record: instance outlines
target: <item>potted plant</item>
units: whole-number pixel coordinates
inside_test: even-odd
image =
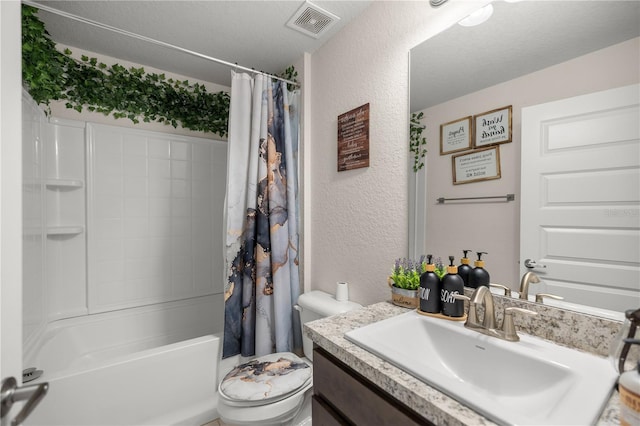
[[[420,276],[426,271],[426,256],[422,255],[418,261],[404,258],[397,259],[394,264],[391,274],[388,279],[388,283],[391,289],[392,297],[392,303],[401,306],[411,308],[419,308],[419,299],[418,292],[420,285]],[[446,270],[439,256],[435,261],[435,272],[441,280],[446,273]]]
[[[421,256],[420,260],[416,261],[405,258],[397,259],[394,264],[391,274],[388,279],[388,283],[391,289],[392,297],[392,303],[401,306],[411,308],[417,308],[419,305],[418,290],[420,286],[420,276],[425,270],[426,265],[425,260],[425,256]]]

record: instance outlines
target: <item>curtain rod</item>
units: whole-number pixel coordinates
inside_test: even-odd
[[[61,16],[120,34],[175,50],[233,68],[256,74],[261,74],[284,82],[300,88],[300,84],[274,75],[246,67],[206,55],[184,48],[122,29],[73,14],[38,3],[28,0],[22,0],[23,4]]]

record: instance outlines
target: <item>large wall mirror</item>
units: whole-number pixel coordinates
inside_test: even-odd
[[[410,53],[410,112],[423,112],[428,151],[425,169],[415,175],[415,182],[411,181],[410,230],[411,252],[416,255],[434,251],[442,257],[454,253],[458,259],[463,249],[488,251],[491,280],[517,290],[525,269],[520,254],[520,209],[527,204],[521,198],[521,182],[527,182],[527,177],[521,175],[522,111],[533,106],[638,83],[640,79],[640,1],[493,1],[493,15],[484,23],[470,28],[456,24],[412,49]],[[501,172],[499,179],[459,184],[452,176],[453,158],[461,152],[441,153],[440,142],[442,125],[477,115],[508,106],[513,108],[511,141],[499,145]],[[579,310],[585,305],[616,311],[640,307],[640,248],[634,247],[640,239],[640,184],[629,178],[624,184],[632,199],[620,207],[628,219],[626,229],[632,236],[629,255],[622,259],[609,261],[601,270],[615,264],[629,272],[626,284],[618,286],[609,283],[605,272],[599,279],[604,285],[595,292],[603,297],[583,297],[570,286],[546,288],[544,282],[534,287],[533,293],[551,292],[564,297],[561,306]],[[436,201],[440,197],[466,198],[507,195],[515,193],[515,201],[501,200],[456,201],[442,204]],[[638,177],[638,165],[628,175]],[[638,117],[632,125],[638,133]],[[590,283],[589,291],[601,286]],[[533,269],[543,277],[545,270]],[[555,304],[548,299],[544,303]]]

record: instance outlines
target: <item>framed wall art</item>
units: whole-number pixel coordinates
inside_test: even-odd
[[[499,146],[494,146],[452,156],[453,185],[496,179],[501,177]]]
[[[512,105],[505,107],[482,113],[474,116],[474,147],[478,148],[486,146],[512,142]]]
[[[472,117],[469,116],[446,123],[440,125],[440,155],[444,155],[452,153],[471,149],[472,145]]]
[[[338,162],[337,167],[338,172],[360,168],[369,167],[369,120],[370,116],[369,102],[359,107],[338,116],[337,123],[337,131],[338,129],[337,142],[338,149],[337,158]]]

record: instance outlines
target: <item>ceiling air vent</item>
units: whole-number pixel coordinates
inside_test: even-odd
[[[333,14],[315,5],[308,1],[306,1],[302,6],[291,18],[286,25],[291,28],[303,33],[314,38],[318,38],[331,28],[340,18]]]

